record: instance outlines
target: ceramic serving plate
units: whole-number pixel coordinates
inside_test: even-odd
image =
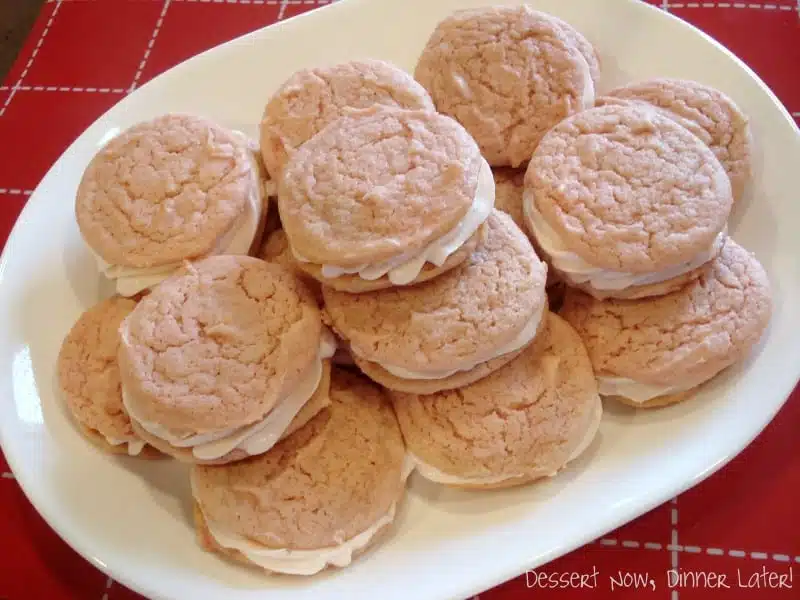
[[[154,600],[236,600],[373,600],[439,600],[464,598],[542,564],[600,536],[701,481],[741,451],[776,414],[800,376],[800,262],[800,201],[800,135],[792,119],[762,82],[748,68],[713,40],[677,19],[636,0],[538,0],[534,6],[561,16],[582,30],[597,46],[603,60],[605,87],[656,75],[691,78],[716,86],[731,95],[752,119],[755,140],[755,179],[748,197],[736,207],[730,228],[734,238],[758,255],[774,285],[775,309],[771,328],[751,358],[705,387],[696,399],[664,410],[638,413],[609,406],[597,439],[586,454],[561,475],[548,482],[511,491],[470,493],[441,489],[414,477],[393,538],[348,569],[309,579],[271,578],[202,552],[193,539],[186,468],[171,462],[143,462],[101,454],[81,437],[58,400],[54,367],[61,340],[80,313],[108,292],[78,234],[72,202],[82,170],[98,147],[119,129],[166,111],[196,112],[253,133],[268,95],[295,69],[360,57],[382,57],[410,70],[437,21],[456,8],[481,4],[480,0],[345,0],[229,42],[181,65],[134,92],[92,125],[59,159],[31,197],[10,238],[0,263],[0,442],[17,479],[39,512],[71,546],[116,579]]]

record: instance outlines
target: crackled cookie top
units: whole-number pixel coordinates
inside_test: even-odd
[[[331,404],[306,425],[261,456],[221,467],[195,467],[192,478],[195,497],[207,519],[230,531],[270,547],[297,550],[337,546],[366,530],[387,513],[399,499],[404,488],[403,472],[405,448],[392,407],[379,388],[364,378],[338,369],[333,369],[330,396]]]
[[[725,227],[732,203],[730,181],[716,157],[698,138],[661,113],[640,104],[595,107],[563,121],[547,134],[538,147],[526,171],[525,188],[541,217],[569,251],[594,267],[630,273],[646,273],[689,262],[709,251]]]
[[[433,110],[433,104],[426,90],[407,73],[385,61],[369,59],[349,62],[311,69],[300,70],[292,75],[271,98],[265,109],[260,128],[262,155],[272,178],[279,179],[283,167],[293,152],[327,125],[350,109],[365,109],[375,105],[415,110]]]
[[[136,399],[137,417],[175,432],[196,433],[247,425],[263,418],[283,396],[293,388],[316,358],[322,329],[319,311],[310,291],[286,268],[249,257],[217,256],[186,266],[184,271],[168,279],[142,300],[121,328],[120,364],[126,392]]]
[[[248,146],[238,134],[227,131],[204,119],[189,115],[169,114],[133,126],[108,142],[91,161],[84,173],[76,196],[76,216],[82,235],[93,251],[109,264],[133,267],[154,267],[203,256],[213,252],[223,236],[229,232],[260,184]]]
[[[517,7],[491,7],[457,11],[438,24],[421,55],[414,74],[429,92],[438,110],[457,119],[476,138],[483,154],[492,166],[520,166],[527,162],[542,136],[554,125],[569,115],[589,107],[594,103],[594,89],[589,66],[564,26],[549,16],[524,5]]]
[[[669,116],[700,138],[714,153],[730,177],[735,197],[739,196],[751,174],[752,138],[748,119],[730,97],[718,90],[695,81],[663,78],[658,78],[626,85],[608,92],[609,97],[645,102],[661,109]]]
[[[556,315],[549,313],[545,330],[519,357],[487,377],[460,389],[429,395],[391,393],[394,406],[409,452],[422,462],[449,475],[477,478],[503,475],[513,477],[550,475],[566,463],[583,440],[595,419],[599,401],[594,374],[583,344],[573,329]]]
[[[596,50],[589,40],[578,30],[569,23],[553,15],[548,15],[550,19],[557,23],[561,28],[563,33],[571,44],[578,50],[588,65],[591,77],[594,85],[594,89],[597,90],[601,77],[601,63],[600,58]]]
[[[135,301],[115,296],[97,304],[82,314],[63,341],[58,358],[58,376],[61,389],[65,396],[68,407],[78,422],[88,429],[96,431],[110,441],[136,440],[129,418],[123,407],[117,354],[119,343],[118,328],[123,319],[129,315],[136,305]]]
[[[422,249],[454,228],[470,209],[474,201],[482,160],[477,145],[460,125],[446,116],[426,112],[374,109],[340,118],[302,146],[287,164],[279,193],[279,209],[285,232],[294,251],[308,262],[346,267],[377,262]]]
[[[504,168],[495,168],[493,171],[496,187],[495,198],[495,207],[510,215],[519,228],[525,233],[526,227],[523,211],[523,197],[525,170]]]
[[[495,210],[486,222],[487,232],[471,256],[460,266],[425,283],[406,288],[396,288],[354,295],[323,288],[326,310],[336,331],[349,342],[352,352],[366,360],[412,370],[449,370],[473,363],[477,357],[485,355],[484,361],[494,357],[497,348],[512,341],[525,327],[545,303],[546,268],[536,255],[529,241],[508,215]]]
[[[701,277],[681,290],[662,297],[642,300],[616,300],[598,301],[576,290],[568,290],[561,313],[576,329],[586,344],[597,376],[614,376],[657,385],[668,385],[678,382],[692,382],[697,385],[738,360],[759,340],[769,321],[772,309],[769,283],[765,271],[753,255],[729,238],[720,253]]]

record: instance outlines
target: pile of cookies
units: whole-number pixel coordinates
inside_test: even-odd
[[[81,234],[117,293],[86,311],[65,338],[59,357],[59,379],[68,406],[85,435],[104,451],[142,457],[170,457],[189,465],[198,540],[208,550],[272,572],[305,575],[348,565],[389,531],[412,471],[437,484],[480,489],[515,486],[554,476],[591,446],[601,421],[601,396],[645,408],[679,401],[726,368],[745,358],[767,328],[771,312],[769,282],[757,259],[730,238],[726,225],[750,178],[750,134],[747,120],[730,98],[697,82],[661,79],[639,82],[601,94],[601,61],[588,39],[562,20],[523,6],[457,11],[436,26],[412,75],[384,61],[363,60],[303,70],[292,75],[267,102],[257,142],[197,115],[169,114],[135,125],[108,142],[88,164],[76,194],[76,215]]]

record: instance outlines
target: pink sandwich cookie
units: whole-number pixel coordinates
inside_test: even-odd
[[[259,244],[268,207],[264,192],[263,170],[256,146],[239,133],[227,130],[205,119],[190,115],[168,114],[133,126],[108,142],[95,156],[85,170],[77,192],[75,211],[81,234],[94,255],[100,271],[115,282],[118,294],[129,296],[151,289],[181,267],[183,261],[221,254],[247,255]]]
[[[574,326],[585,343],[596,374],[600,393],[636,407],[647,408],[671,404],[690,397],[692,391],[730,366],[744,359],[764,334],[772,314],[770,286],[765,271],[755,257],[729,238],[718,257],[711,262],[700,277],[680,290],[661,297],[639,300],[613,300],[599,301],[577,290],[568,290],[561,315]]]
[[[325,285],[345,292],[358,293],[427,281],[461,264],[475,247],[482,226],[493,209],[496,192],[491,170],[471,137],[456,121],[437,113],[379,108],[346,115],[330,124],[293,154],[285,169],[279,190],[279,213],[290,247],[299,267]]]
[[[594,73],[599,77],[599,64],[589,42],[568,24],[525,5],[519,6],[492,6],[456,11],[438,24],[421,54],[415,70],[415,77],[429,91],[438,111],[457,119],[478,142],[482,153],[492,166],[524,167],[544,134],[561,120],[594,104],[595,98]]]
[[[584,346],[575,331],[558,316],[548,313],[544,330],[528,348],[506,365],[482,380],[458,389],[425,395],[392,392],[393,403],[408,450],[419,474],[430,481],[449,486],[479,489],[512,487],[555,475],[587,450],[597,434],[602,416],[602,406],[591,365]]]
[[[189,265],[154,289],[121,324],[119,359],[122,377],[124,403],[136,432],[153,446],[184,462],[216,464],[238,460],[266,452],[280,439],[304,424],[328,403],[330,359],[336,350],[333,336],[322,326],[319,310],[311,292],[285,268],[246,256],[217,256]]]
[[[507,363],[534,340],[547,310],[547,297],[545,292],[546,268],[535,253],[529,241],[508,215],[496,209],[486,222],[486,232],[469,258],[455,269],[423,284],[359,294],[350,294],[323,287],[325,310],[336,333],[344,340],[360,369],[372,379],[389,389],[419,393],[430,393],[462,386],[482,378]]]
[[[304,426],[260,456],[224,466],[195,466],[191,475],[197,533],[200,544],[206,549],[269,572],[310,577],[330,567],[345,568],[352,564],[355,558],[378,544],[390,531],[405,493],[407,478],[412,470],[398,425],[390,404],[379,388],[360,376],[333,369],[329,405]]]
[[[137,304],[132,300],[116,296],[99,303],[82,314],[63,341],[57,363],[58,380],[68,408],[82,432],[95,446],[109,453],[152,458],[164,456],[134,432],[130,419],[124,408],[117,356],[119,341],[117,330],[120,324],[133,310]]]
[[[526,174],[523,206],[527,224],[546,260],[565,282],[598,298],[639,298],[662,295],[678,289],[699,276],[704,266],[718,255],[726,239],[727,221],[733,203],[730,182],[719,160],[697,137],[659,111],[640,103],[592,108],[561,122],[544,137],[530,161]]]

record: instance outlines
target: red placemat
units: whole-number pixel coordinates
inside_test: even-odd
[[[711,479],[602,539],[518,579],[480,595],[481,600],[518,600],[524,598],[696,600],[800,600],[800,463],[796,457],[800,427],[800,389],[796,391],[778,416],[746,451]],[[84,129],[122,97],[162,71],[203,50],[244,33],[315,8],[329,0],[50,0],[44,7],[24,47],[0,91],[0,146],[5,149],[0,165],[0,239],[5,240],[26,199],[53,162]],[[0,454],[0,600],[130,599],[141,598],[93,568],[56,536],[27,502]],[[769,84],[796,118],[800,120],[800,0],[775,0],[765,3],[715,1],[676,3],[650,1],[700,27],[738,54]],[[685,574],[680,586],[671,586],[667,572],[674,568]],[[692,579],[692,574],[702,574],[703,580]]]

